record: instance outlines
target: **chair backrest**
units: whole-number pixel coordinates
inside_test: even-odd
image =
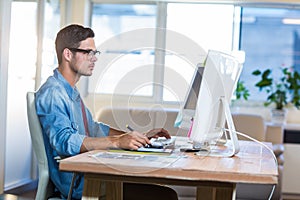
[[[232,114],[232,116],[235,127],[236,130],[249,136],[257,140],[261,141],[265,141],[266,137],[266,127],[265,122],[262,116],[254,114]],[[247,140],[249,140],[244,137],[241,137],[239,136],[240,139]]]
[[[37,192],[35,200],[47,199],[51,196],[53,195],[54,190],[53,183],[50,181],[49,176],[48,163],[45,148],[43,137],[42,130],[39,119],[36,112],[35,101],[35,93],[33,92],[28,92],[27,95],[27,112],[29,128],[33,147],[38,163],[38,167],[39,179]]]

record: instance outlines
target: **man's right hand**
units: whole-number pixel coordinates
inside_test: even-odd
[[[121,135],[117,136],[119,137],[117,146],[120,148],[125,149],[136,150],[139,148],[148,144],[150,144],[150,141],[147,136],[141,133],[136,131],[132,131],[132,132],[125,133]]]

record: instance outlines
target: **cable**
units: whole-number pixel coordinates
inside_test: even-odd
[[[264,143],[257,140],[248,135],[235,130],[234,131],[235,133],[244,137],[255,142],[256,142],[264,147],[271,152],[272,155],[274,159],[275,163],[278,169],[278,163],[275,153],[274,155],[274,151],[265,144]],[[275,190],[276,185],[273,185],[273,187],[268,199],[268,200],[272,200],[271,199]],[[224,130],[230,132],[228,131],[233,131],[225,128],[224,129]]]

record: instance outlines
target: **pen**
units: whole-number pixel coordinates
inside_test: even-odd
[[[126,128],[131,131],[134,131],[134,129],[128,125],[126,125]]]

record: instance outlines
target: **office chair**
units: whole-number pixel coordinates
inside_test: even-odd
[[[51,200],[57,200],[61,198],[49,198],[54,196],[54,186],[50,179],[49,178],[49,173],[48,164],[44,143],[41,126],[38,117],[36,113],[35,102],[35,93],[33,92],[28,92],[27,95],[27,111],[28,121],[30,132],[33,148],[34,151],[38,162],[38,168],[39,178],[37,191],[35,199],[38,200],[46,199]]]
[[[266,137],[266,127],[264,118],[262,116],[254,114],[237,114],[233,113],[232,116],[235,127],[236,130],[243,133],[248,135],[253,138],[260,141],[265,141]],[[248,140],[246,138],[239,136],[238,135],[239,139],[246,140]]]

